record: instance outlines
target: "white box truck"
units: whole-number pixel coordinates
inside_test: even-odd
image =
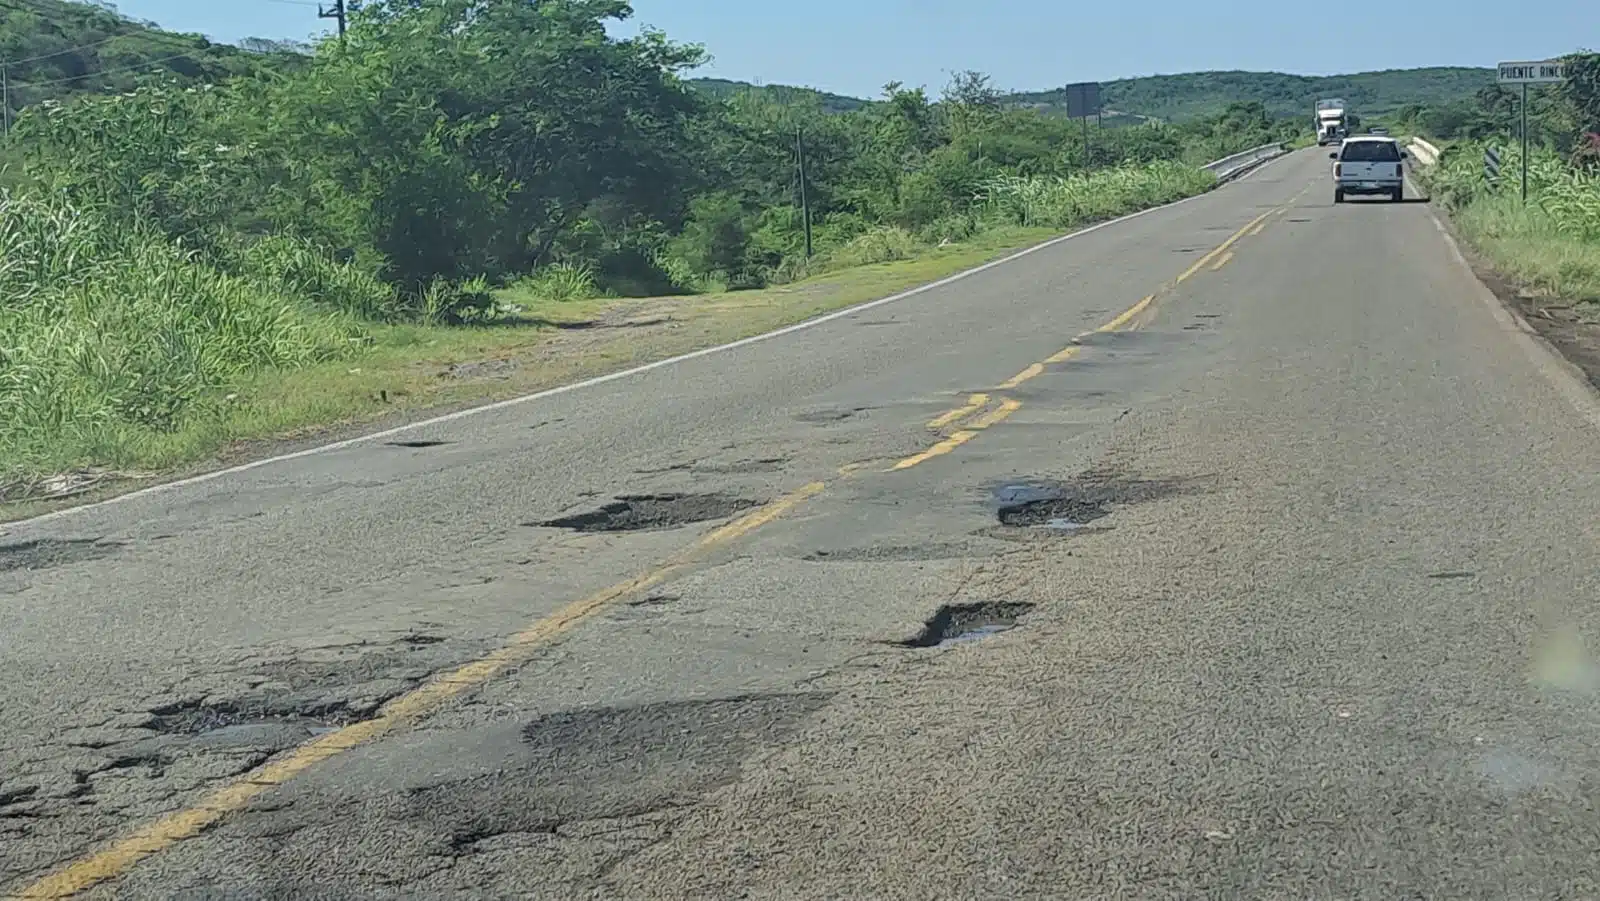
[[[1314,122],[1319,146],[1340,143],[1349,133],[1349,127],[1345,101],[1341,99],[1326,99],[1317,101],[1314,113]]]

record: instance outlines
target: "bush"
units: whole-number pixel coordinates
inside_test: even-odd
[[[594,267],[587,264],[557,263],[538,269],[531,275],[517,280],[510,286],[513,290],[541,300],[564,302],[594,298],[601,294],[597,285]]]
[[[711,279],[730,284],[739,284],[748,280],[746,253],[750,239],[747,216],[740,199],[729,193],[721,192],[696,198],[690,205],[690,212],[681,232],[668,243],[667,255],[677,261],[677,267],[695,279]]]

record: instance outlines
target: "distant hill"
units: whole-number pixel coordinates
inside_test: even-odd
[[[194,83],[215,82],[268,65],[292,65],[302,59],[299,45],[261,40],[247,40],[244,47],[210,42],[204,36],[163,31],[153,23],[133,20],[117,13],[109,4],[45,0],[8,0],[0,5],[0,58],[5,61],[13,110],[47,99],[59,99],[80,93],[126,91],[151,78],[173,78]]]
[[[1232,101],[1260,101],[1272,115],[1308,117],[1316,99],[1343,98],[1358,115],[1373,116],[1389,113],[1410,102],[1431,105],[1470,98],[1479,88],[1493,84],[1495,70],[1487,68],[1442,67],[1368,72],[1331,76],[1307,76],[1268,72],[1223,71],[1154,76],[1112,81],[1102,85],[1105,105],[1168,120],[1193,119],[1221,112]],[[1045,104],[1064,104],[1064,90],[1015,94],[1020,101]]]
[[[1218,114],[1234,101],[1260,101],[1272,115],[1308,117],[1316,99],[1344,98],[1356,113],[1369,117],[1389,113],[1408,103],[1435,105],[1469,98],[1480,88],[1494,83],[1493,68],[1440,67],[1376,71],[1333,76],[1309,76],[1270,72],[1222,71],[1152,76],[1103,82],[1103,100],[1106,108],[1118,111],[1109,120],[1136,121],[1146,118],[1180,121]],[[823,98],[824,107],[837,112],[860,108],[869,101],[809,89],[775,85],[759,86],[718,79],[695,79],[691,83],[720,97],[742,89],[771,92],[779,99],[812,94]],[[1047,111],[1065,111],[1065,88],[1010,94],[1010,102]]]
[[[300,65],[306,46],[250,38],[239,46],[213,43],[201,35],[173,33],[121,15],[108,3],[67,0],[0,0],[0,59],[5,60],[12,108],[86,92],[125,91],[156,77],[198,83],[215,82],[262,68]],[[1273,115],[1306,116],[1317,98],[1343,97],[1364,117],[1385,114],[1407,103],[1438,104],[1469,98],[1479,88],[1493,83],[1493,69],[1423,68],[1320,77],[1267,72],[1224,71],[1152,76],[1107,82],[1103,85],[1107,125],[1130,124],[1149,118],[1184,121],[1221,112],[1232,101],[1260,101]],[[688,83],[718,99],[744,91],[762,92],[781,102],[813,101],[829,112],[847,112],[865,107],[874,101],[809,88],[784,85],[754,85],[725,79],[697,78]],[[1064,112],[1064,89],[1013,93],[1010,102],[1048,112]]]
[[[768,95],[780,103],[817,100],[825,111],[835,113],[851,112],[869,105],[869,101],[810,88],[784,85],[756,85],[744,82],[714,78],[695,78],[686,80],[692,87],[718,99],[725,99],[739,93],[754,92]]]

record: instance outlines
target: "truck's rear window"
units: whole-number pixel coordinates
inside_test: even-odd
[[[1342,150],[1341,160],[1355,162],[1399,162],[1401,158],[1396,143],[1385,141],[1362,141],[1345,144]]]

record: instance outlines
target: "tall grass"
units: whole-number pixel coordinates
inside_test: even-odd
[[[1027,178],[1008,176],[994,179],[985,185],[980,197],[990,215],[1007,223],[1030,227],[1068,228],[1158,205],[1203,192],[1215,184],[1215,175],[1178,162],[1160,161],[1143,165],[1121,167],[1056,178]]]
[[[1581,302],[1600,303],[1600,174],[1574,169],[1548,151],[1537,151],[1529,157],[1529,202],[1525,205],[1520,198],[1520,147],[1503,152],[1502,179],[1492,186],[1482,173],[1483,145],[1469,142],[1453,145],[1423,177],[1433,196],[1446,204],[1467,238],[1495,267],[1541,293]]]
[[[114,226],[93,212],[43,194],[0,194],[0,408],[0,478],[39,467],[68,467],[87,461],[117,465],[148,458],[149,446],[196,417],[205,417],[227,402],[226,390],[251,372],[274,367],[295,367],[354,353],[368,337],[353,311],[381,306],[391,293],[376,282],[305,261],[289,243],[270,244],[242,255],[235,273],[149,231]]]

